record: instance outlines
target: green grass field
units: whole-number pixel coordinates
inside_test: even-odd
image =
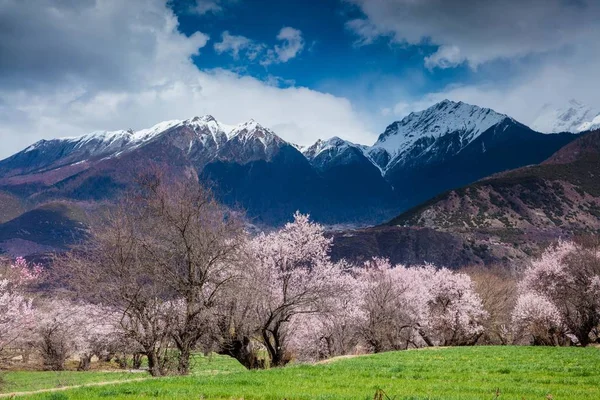
[[[4,373],[5,386],[2,392],[10,392],[31,391],[43,389],[54,388],[108,381],[112,381],[145,377],[146,374],[123,372],[118,371],[112,372],[89,372],[67,371],[56,372],[50,371],[13,371]]]
[[[285,368],[262,371],[246,371],[234,360],[225,357],[197,358],[193,376],[151,379],[143,381],[75,389],[20,398],[45,399],[286,399],[372,399],[377,389],[383,389],[390,399],[403,400],[431,399],[466,400],[474,399],[557,400],[600,400],[600,350],[596,348],[510,347],[462,347],[394,352],[350,358],[343,358],[316,365],[293,365]],[[32,378],[30,388],[25,385],[25,375],[38,373],[22,373],[20,388],[27,389],[39,388],[41,383]],[[80,373],[82,381],[88,376],[97,377],[96,373]],[[14,376],[10,374],[5,378],[10,381]]]

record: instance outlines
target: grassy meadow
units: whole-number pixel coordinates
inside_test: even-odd
[[[73,389],[18,397],[23,398],[54,400],[79,399],[258,399],[373,399],[379,388],[391,399],[402,400],[446,399],[451,400],[489,399],[542,400],[600,400],[600,350],[595,348],[515,347],[461,347],[424,349],[336,359],[314,365],[292,365],[285,368],[257,371],[247,371],[233,359],[221,356],[195,357],[193,375],[186,377],[151,378],[141,381]],[[56,387],[52,372],[10,372],[4,376],[10,386],[4,390],[12,392]],[[63,381],[73,385],[95,382],[148,377],[140,374],[103,372],[62,372]]]

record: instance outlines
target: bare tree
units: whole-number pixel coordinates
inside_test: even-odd
[[[191,352],[199,342],[209,331],[208,323],[211,311],[219,301],[221,293],[239,276],[239,265],[244,260],[246,235],[240,219],[234,214],[216,202],[211,192],[196,184],[188,182],[166,185],[152,178],[143,182],[143,202],[145,207],[146,233],[143,237],[142,246],[152,263],[156,265],[167,288],[173,294],[176,311],[172,323],[172,337],[180,353],[179,357],[178,372],[183,375],[189,373],[189,361]]]
[[[63,279],[82,296],[87,297],[120,311],[122,315],[121,325],[128,336],[139,344],[148,358],[150,372],[154,375],[164,375],[167,371],[169,347],[173,343],[180,352],[177,369],[180,374],[189,374],[189,361],[192,350],[208,332],[207,321],[211,310],[217,303],[219,294],[237,275],[235,264],[239,262],[244,247],[245,233],[238,217],[219,205],[210,192],[194,181],[166,183],[159,174],[153,173],[139,178],[139,190],[129,196],[107,219],[92,230],[89,242],[65,256],[56,259],[55,268]]]
[[[484,323],[485,330],[480,342],[487,344],[497,344],[506,345],[512,343],[510,326],[511,324],[511,314],[515,306],[518,295],[516,277],[509,271],[500,267],[485,268],[479,267],[472,267],[464,270],[471,278],[475,286],[475,290],[481,299],[483,304],[483,308],[487,311],[488,317]]]

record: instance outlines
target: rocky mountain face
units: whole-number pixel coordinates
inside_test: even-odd
[[[547,135],[535,132],[511,118],[492,110],[446,100],[421,112],[411,114],[387,127],[373,146],[355,144],[336,137],[302,148],[286,141],[253,119],[234,127],[222,124],[209,115],[182,121],[168,121],[140,131],[101,131],[74,138],[43,140],[0,162],[0,202],[7,205],[0,213],[5,221],[48,204],[66,201],[85,204],[112,201],[131,187],[136,176],[151,164],[158,166],[169,178],[194,177],[210,184],[218,198],[227,205],[245,210],[252,224],[273,226],[286,222],[297,209],[323,224],[364,225],[380,223],[446,190],[463,186],[495,173],[540,162],[577,136],[572,134]]]
[[[494,173],[527,165],[539,163],[576,137],[570,134],[545,135],[534,131],[505,115],[497,113],[493,110],[446,100],[424,111],[412,113],[401,121],[391,124],[369,151],[372,159],[377,161],[382,169],[386,180],[399,192],[401,203],[404,209],[412,207],[444,191],[465,185]]]
[[[583,135],[565,146],[541,164],[529,166],[498,174],[461,188],[449,191],[400,215],[387,225],[396,227],[430,229],[461,237],[471,250],[476,250],[479,259],[473,262],[500,263],[513,263],[538,253],[544,245],[559,238],[565,238],[578,233],[600,232],[600,130]]]
[[[403,264],[408,266],[421,265],[425,262],[456,269],[472,265],[481,265],[495,261],[480,252],[478,248],[473,246],[463,236],[453,233],[429,228],[413,227],[389,226],[382,225],[374,227],[345,231],[340,231],[331,233],[333,241],[331,258],[337,261],[343,259],[352,261],[358,265],[375,257],[382,257],[387,258],[394,264]]]

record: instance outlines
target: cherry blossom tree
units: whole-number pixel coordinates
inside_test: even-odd
[[[467,274],[450,271],[445,268],[437,269],[429,265],[417,270],[420,275],[423,286],[427,288],[429,298],[427,302],[427,309],[425,321],[420,324],[420,334],[428,345],[441,345],[445,346],[474,345],[484,331],[483,324],[488,315],[484,308],[480,297],[475,291],[473,283]]]
[[[31,298],[28,294],[26,289],[27,285],[35,281],[39,278],[42,269],[37,265],[29,265],[25,259],[18,258],[12,262],[8,260],[0,260],[0,356],[4,357],[9,347],[15,347],[24,342],[29,338],[35,325],[34,311]]]
[[[94,303],[102,304],[120,314],[119,325],[125,336],[139,344],[148,359],[149,371],[154,376],[165,375],[167,349],[171,343],[173,312],[170,303],[171,292],[166,287],[163,273],[146,253],[141,236],[145,227],[144,221],[140,219],[141,211],[128,207],[121,207],[110,213],[105,224],[93,226],[90,241],[68,253],[58,256],[53,263],[54,279],[73,291],[73,295]]]
[[[211,316],[211,344],[215,346],[217,353],[233,357],[248,369],[257,369],[267,367],[264,358],[259,354],[267,349],[260,343],[260,323],[257,316],[257,307],[260,288],[255,286],[255,281],[252,276],[254,268],[248,268],[242,276],[242,278],[235,281],[235,285],[229,286],[227,292],[216,305]],[[251,266],[252,260],[246,265]],[[206,347],[211,349],[210,345]]]
[[[540,258],[532,262],[531,266],[525,271],[523,280],[519,287],[521,304],[529,304],[534,307],[533,299],[527,295],[532,293],[544,299],[546,308],[550,308],[550,302],[553,310],[558,310],[560,320],[564,327],[565,334],[574,336],[576,342],[583,346],[587,345],[593,340],[597,340],[599,336],[600,312],[600,246],[588,246],[562,241],[544,251]],[[522,310],[517,308],[515,312],[515,321],[521,321]],[[536,307],[541,307],[542,302],[538,299]],[[548,324],[547,329],[554,329],[554,325]]]
[[[357,280],[360,286],[360,295],[357,299],[360,311],[360,326],[359,331],[368,348],[374,352],[405,349],[411,346],[418,346],[421,340],[418,334],[419,324],[425,318],[427,298],[427,290],[422,285],[421,275],[400,265],[393,267],[387,259],[376,258],[367,262],[359,273]]]
[[[65,369],[65,360],[74,355],[79,356],[80,361],[78,369],[82,370],[89,369],[91,359],[94,354],[99,342],[107,340],[115,331],[115,325],[114,316],[104,308],[90,304],[78,304],[63,300],[54,299],[40,305],[36,313],[37,324],[36,329],[36,344],[44,361],[46,369],[58,371]]]
[[[465,274],[456,273],[446,269],[437,269],[430,265],[407,268],[401,265],[391,266],[388,260],[376,258],[366,263],[357,280],[362,284],[362,295],[358,302],[362,311],[361,334],[366,343],[374,352],[403,349],[414,347],[442,345],[461,345],[474,344],[483,330],[482,323],[487,315],[469,277]]]
[[[261,342],[267,348],[271,366],[284,366],[291,358],[286,342],[290,332],[293,328],[290,324],[296,315],[325,313],[331,304],[328,300],[337,297],[344,289],[341,266],[330,261],[329,255],[332,239],[326,237],[322,226],[310,221],[308,216],[296,212],[293,222],[286,224],[281,230],[268,234],[261,234],[252,241],[251,246],[255,261],[251,268],[253,284],[258,290],[256,297],[256,314]]]
[[[171,323],[173,340],[179,351],[178,373],[188,375],[191,352],[209,332],[207,321],[222,292],[239,276],[240,268],[245,260],[246,234],[240,219],[236,215],[217,203],[211,192],[194,182],[167,184],[158,177],[158,181],[150,180],[143,183],[142,188],[145,192],[141,204],[145,210],[143,216],[146,222],[145,231],[142,237],[142,245],[150,260],[157,268],[168,290],[172,292],[171,307],[174,311]]]
[[[534,292],[530,293],[524,293],[518,297],[517,302],[512,315],[512,322],[514,337],[516,342],[523,339],[535,345],[559,345],[564,342],[565,334],[565,329],[558,308],[548,299]]]
[[[337,287],[344,290],[338,290],[336,295],[322,300],[328,302],[321,312],[308,314],[296,314],[290,324],[291,330],[288,344],[295,356],[302,360],[313,361],[356,352],[360,344],[360,337],[358,333],[358,322],[362,316],[357,301],[360,295],[359,286],[354,273],[345,261],[341,261],[339,265],[340,274],[336,276],[338,280]]]
[[[331,262],[328,254],[332,241],[325,236],[323,227],[310,221],[308,216],[296,213],[293,222],[287,224],[279,230],[268,234],[260,234],[248,244],[248,251],[251,257],[244,269],[244,274],[229,301],[223,305],[218,325],[220,352],[232,355],[248,368],[260,368],[267,365],[257,357],[257,350],[263,347],[267,351],[269,364],[276,367],[283,366],[293,357],[290,346],[291,337],[301,327],[299,315],[328,314],[335,306],[333,300],[344,291],[345,283],[343,265]]]

